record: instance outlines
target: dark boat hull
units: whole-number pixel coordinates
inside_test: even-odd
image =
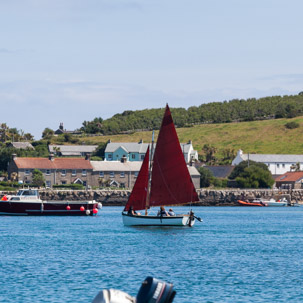
[[[67,202],[69,201],[39,202],[26,202],[4,201],[0,201],[0,215],[28,215],[45,216],[49,215],[64,216],[79,216],[96,215],[98,208],[98,202],[79,201],[75,201]]]

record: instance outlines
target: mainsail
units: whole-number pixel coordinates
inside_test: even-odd
[[[199,199],[190,175],[185,161],[174,125],[169,107],[166,104],[166,108],[159,134],[153,159],[150,197],[149,206],[174,205],[183,204],[196,201],[199,201]]]
[[[140,210],[144,209],[146,205],[147,193],[148,186],[149,170],[149,146],[148,148],[144,158],[141,168],[136,181],[133,189],[126,205],[124,210],[127,211],[129,210],[130,206],[132,206],[134,211],[135,210]]]

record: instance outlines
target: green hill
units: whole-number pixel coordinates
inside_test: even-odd
[[[178,128],[177,132],[181,142],[193,141],[193,147],[202,155],[202,147],[206,144],[211,145],[218,149],[218,155],[222,154],[223,150],[228,148],[236,150],[241,149],[246,153],[288,154],[303,154],[303,116],[290,119],[280,119],[257,121],[233,123],[205,124],[196,125],[188,128]],[[145,132],[136,132],[132,134],[103,136],[81,137],[80,141],[84,143],[95,144],[107,142],[109,139],[113,142],[138,142],[141,138],[145,142],[151,142],[152,132],[148,131]],[[285,128],[285,124],[293,121],[297,122],[299,127],[292,129]],[[158,132],[155,132],[156,138]]]

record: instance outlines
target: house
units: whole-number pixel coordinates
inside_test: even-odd
[[[48,148],[49,148],[49,152],[59,156],[81,156],[83,157],[87,155],[91,155],[94,151],[95,152],[98,146],[99,145],[49,145]]]
[[[119,187],[132,188],[134,185],[142,164],[142,161],[128,161],[127,162],[125,158],[120,161],[90,161],[93,168],[92,177],[92,186],[100,187],[101,186],[114,186]]]
[[[80,183],[85,186],[91,184],[91,180],[93,168],[90,163],[89,158],[54,158],[52,154],[48,158],[22,157],[18,157],[14,154],[12,159],[8,165],[8,175],[10,179],[12,173],[16,172],[18,176],[18,180],[23,182],[24,184],[28,184],[32,183],[32,173],[34,169],[38,169],[43,173],[47,187],[51,187],[55,184],[65,184]]]
[[[106,147],[105,152],[105,161],[120,161],[124,156],[129,161],[141,161],[143,160],[148,147],[148,146],[152,147],[150,143],[145,143],[141,140],[137,143],[132,142],[126,143],[119,143],[109,142]],[[186,163],[190,163],[190,161],[194,160],[198,160],[198,151],[194,150],[191,140],[187,143],[181,143],[181,149],[184,155]],[[155,149],[156,144],[154,144]]]
[[[102,185],[132,188],[134,185],[142,164],[142,161],[127,161],[126,156],[120,161],[90,161],[93,168],[92,179],[92,186],[104,186]],[[200,189],[200,174],[194,166],[188,166],[189,172],[192,178],[195,187]]]
[[[18,149],[29,149],[34,150],[34,148],[30,142],[11,142],[8,146],[8,147],[12,147]]]
[[[219,178],[226,179],[231,173],[235,167],[235,166],[228,165],[210,166],[206,166],[206,165],[202,167],[204,167],[210,171],[213,175],[214,177]]]
[[[302,168],[303,166],[303,155],[276,154],[244,154],[242,150],[239,150],[235,158],[232,162],[232,165],[237,165],[243,161],[251,160],[257,162],[263,163],[267,165],[272,175],[275,176],[281,175],[287,172],[292,170],[298,162]]]
[[[72,131],[64,129],[63,123],[61,122],[58,129],[53,133],[56,135],[67,134],[78,135],[82,133],[81,131],[77,130]]]
[[[303,171],[298,171],[296,172],[287,172],[275,178],[276,186],[277,188],[282,189],[286,188],[297,189],[302,189],[303,187]]]

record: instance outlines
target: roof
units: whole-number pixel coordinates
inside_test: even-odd
[[[151,143],[146,143],[128,142],[121,142],[119,143],[115,142],[111,142],[107,144],[105,151],[107,153],[115,152],[118,148],[122,148],[126,151],[130,153],[146,153],[148,146],[151,146]],[[190,143],[180,143],[181,148],[183,153],[188,153],[192,144]],[[154,144],[154,149],[156,146],[156,144]]]
[[[18,168],[21,169],[93,169],[92,165],[91,165],[89,160],[86,160],[82,158],[53,158],[55,159],[51,160],[48,158],[25,157],[18,157],[13,160]]]
[[[295,182],[301,180],[303,177],[303,172],[301,171],[297,172],[286,172],[285,174],[281,175],[276,178],[275,179],[276,182],[281,182],[283,181],[288,182]]]
[[[146,153],[147,149],[150,144],[146,143],[137,143],[132,142],[128,143],[115,143],[111,142],[107,144],[105,151],[106,153],[111,152],[115,152],[118,148],[122,147],[124,149],[129,152],[138,153]]]
[[[140,170],[142,163],[141,161],[127,161],[123,163],[124,162],[118,161],[90,161],[93,168],[93,171],[115,171],[132,172],[136,172]],[[200,176],[200,175],[197,169],[193,166],[188,166],[189,171],[190,175],[195,176]]]
[[[90,153],[94,152],[98,146],[99,145],[49,145],[49,151],[52,152],[56,152],[57,150],[61,153],[63,154],[80,153],[86,153],[84,152]]]
[[[303,163],[303,155],[280,154],[249,154],[249,160],[256,161],[256,162],[275,163],[295,163],[299,162]],[[248,154],[242,154],[241,157],[244,161],[247,160],[248,160]]]
[[[226,178],[230,175],[233,170],[235,166],[228,165],[224,166],[223,165],[221,166],[203,166],[207,169],[211,171],[214,176],[214,177],[219,178]]]
[[[142,163],[141,161],[127,161],[123,163],[120,161],[90,161],[93,168],[93,171],[129,171],[131,172],[140,170]]]
[[[34,149],[34,148],[31,143],[27,142],[12,142],[11,144],[14,148],[21,149],[25,149],[29,148],[30,149]]]

